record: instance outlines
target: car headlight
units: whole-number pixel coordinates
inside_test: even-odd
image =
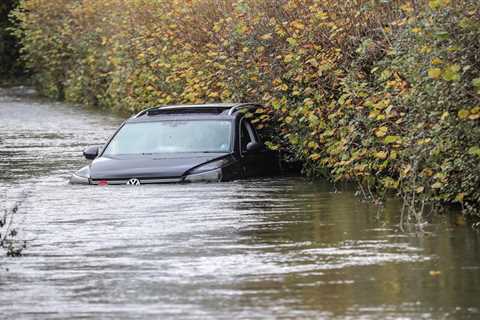
[[[227,165],[232,161],[228,158],[224,158],[219,160],[213,161],[203,165],[197,167],[190,171],[188,175],[184,179],[184,181],[189,182],[197,182],[201,181],[208,182],[216,182],[221,181],[222,177],[222,167]]]
[[[187,175],[184,179],[185,182],[217,182],[221,181],[222,177],[222,171],[221,167],[216,169],[212,170],[194,174]]]
[[[90,173],[89,166],[86,166],[84,167],[73,174],[72,175],[70,178],[69,182],[72,184],[90,184]]]
[[[218,160],[207,163],[199,166],[190,171],[189,174],[195,174],[213,170],[221,168],[225,166],[231,162],[229,158],[223,158]]]

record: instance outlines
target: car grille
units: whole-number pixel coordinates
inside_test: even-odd
[[[173,183],[178,183],[183,181],[183,177],[178,177],[176,178],[136,178],[139,180],[140,184],[152,184]],[[117,185],[126,185],[130,179],[131,178],[128,179],[93,179],[92,178],[91,183],[96,185],[100,184]]]

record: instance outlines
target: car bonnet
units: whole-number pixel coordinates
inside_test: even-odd
[[[99,180],[103,179],[107,180],[118,179],[143,178],[151,179],[156,178],[160,179],[173,178],[179,178],[185,175],[190,169],[211,161],[225,157],[229,153],[223,153],[205,154],[202,153],[198,154],[186,154],[164,155],[159,154],[151,155],[106,156],[95,159],[90,166],[90,177],[94,180]]]

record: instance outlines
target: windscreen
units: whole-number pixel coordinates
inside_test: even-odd
[[[173,120],[175,121],[166,121],[135,123],[129,123],[125,124],[108,145],[103,155],[139,154],[162,153],[221,153],[230,151],[231,129],[230,121],[193,120],[181,121]]]

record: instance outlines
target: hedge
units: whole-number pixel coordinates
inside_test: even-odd
[[[477,0],[384,1],[362,0],[339,1],[329,0],[85,0],[23,0],[15,14],[21,23],[16,33],[22,44],[24,57],[35,76],[39,90],[49,96],[130,113],[152,105],[225,101],[259,101],[267,106],[249,115],[267,139],[267,145],[303,162],[305,173],[314,176],[324,175],[335,181],[355,181],[365,196],[376,199],[394,193],[403,198],[406,214],[420,221],[425,208],[444,203],[459,203],[466,213],[478,214],[480,206],[480,5]]]

